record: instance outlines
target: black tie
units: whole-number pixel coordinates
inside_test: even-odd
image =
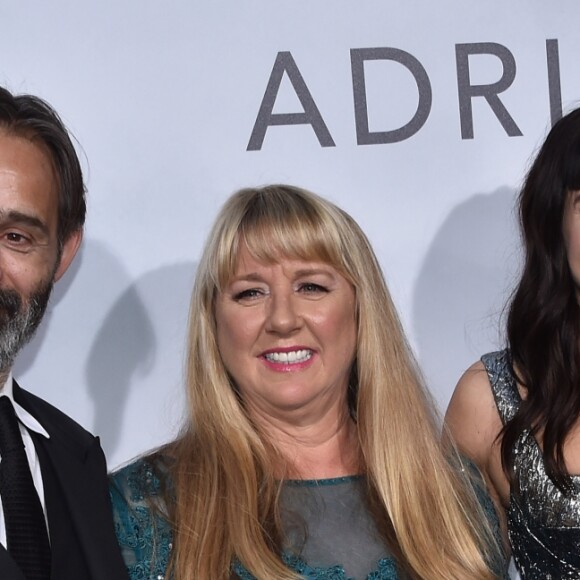
[[[50,548],[44,515],[38,495],[35,488],[14,408],[9,398],[5,396],[0,396],[0,493],[4,514],[7,538],[7,549],[23,572],[27,580],[50,580]]]

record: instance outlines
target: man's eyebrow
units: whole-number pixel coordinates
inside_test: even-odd
[[[0,211],[0,225],[19,224],[27,225],[40,230],[46,235],[50,234],[47,224],[35,216],[15,210],[11,210],[9,211]]]

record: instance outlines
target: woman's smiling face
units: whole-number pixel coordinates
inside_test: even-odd
[[[355,292],[353,286],[336,270],[326,263],[287,259],[272,264],[256,261],[244,245],[240,252],[235,273],[222,292],[218,295],[215,308],[218,347],[224,363],[249,411],[268,416],[284,417],[290,412],[303,410],[323,413],[330,408],[347,403],[347,386],[356,351],[357,333]]]

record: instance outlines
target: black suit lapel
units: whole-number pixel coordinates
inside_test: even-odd
[[[69,528],[76,536],[75,540],[80,545],[91,573],[87,578],[114,580],[115,576],[110,572],[112,563],[116,558],[122,563],[112,524],[110,502],[106,485],[94,474],[101,471],[100,466],[97,472],[94,468],[101,460],[100,448],[96,440],[93,449],[87,450],[86,459],[82,462],[66,453],[59,445],[54,445],[53,441],[44,439],[38,443],[39,457],[45,452],[39,450],[43,446],[46,453],[45,459],[50,462],[52,468],[52,476],[57,481],[72,524]],[[62,520],[55,523],[62,534],[67,534]],[[123,575],[118,577],[126,579],[123,565],[118,568],[123,571]],[[43,476],[46,470],[41,464]]]
[[[45,445],[46,439],[39,435],[32,434],[42,473],[46,511],[50,534],[52,557],[52,578],[56,579],[91,578],[87,565],[87,559],[74,522],[71,516],[71,512],[61,485]]]
[[[14,387],[15,399],[34,416],[38,419],[50,435],[49,440],[40,435],[32,434],[40,461],[43,478],[47,475],[47,482],[52,481],[55,487],[49,488],[45,485],[47,492],[47,510],[52,539],[54,533],[63,534],[63,538],[72,533],[84,557],[83,570],[74,575],[56,575],[58,561],[53,557],[53,576],[60,580],[128,580],[127,572],[121,557],[114,531],[107,483],[105,459],[97,438],[91,436],[68,418],[53,408],[48,412],[41,406],[46,404],[18,387],[15,382]],[[58,520],[59,514],[52,513],[48,502],[55,492],[60,494],[61,505],[68,513],[64,520]],[[63,565],[65,569],[70,567],[70,563]]]
[[[6,549],[0,543],[0,578],[3,580],[26,580],[22,572],[16,563],[12,558]]]

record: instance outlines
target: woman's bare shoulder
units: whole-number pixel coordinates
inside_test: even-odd
[[[503,537],[507,548],[507,538],[505,514],[501,507],[509,505],[509,485],[501,464],[501,441],[499,436],[503,427],[486,369],[482,362],[478,361],[464,372],[456,387],[448,407],[445,419],[445,435],[453,440],[461,452],[472,459],[481,471],[487,483],[490,494],[498,509]]]
[[[446,413],[445,421],[447,430],[461,451],[473,459],[481,468],[487,464],[491,451],[502,428],[502,424],[485,367],[481,361],[476,361],[461,377],[454,391]]]

